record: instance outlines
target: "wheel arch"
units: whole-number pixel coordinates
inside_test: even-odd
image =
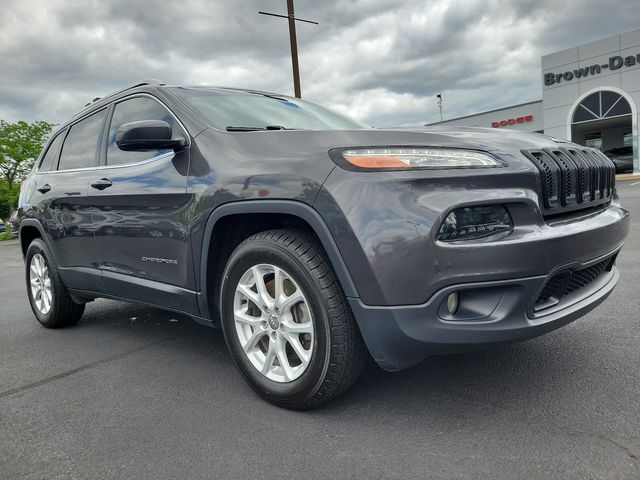
[[[35,238],[40,238],[46,243],[46,237],[42,225],[36,219],[25,219],[20,222],[19,231],[19,239],[23,258],[25,258],[28,247]]]
[[[216,322],[216,312],[210,308],[211,303],[209,295],[214,294],[214,300],[221,278],[221,271],[216,271],[216,266],[211,264],[212,256],[216,254],[211,249],[215,242],[216,233],[224,229],[225,222],[232,218],[241,219],[250,216],[257,216],[267,219],[271,216],[285,216],[297,220],[302,226],[306,226],[317,237],[325,251],[332,267],[344,292],[347,297],[358,298],[357,290],[336,243],[325,222],[315,210],[310,206],[301,202],[284,200],[252,200],[228,203],[218,207],[210,214],[205,227],[199,261],[198,287],[199,292],[198,298],[199,306],[202,316]],[[272,227],[267,221],[262,229],[281,228],[283,225],[275,223]],[[226,258],[217,259],[224,269],[230,251],[226,251]],[[214,269],[213,275],[210,274],[210,266]]]

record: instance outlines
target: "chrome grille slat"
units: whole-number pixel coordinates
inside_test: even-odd
[[[522,153],[533,162],[539,170],[542,190],[543,215],[552,215],[577,210],[594,207],[610,201],[613,195],[615,182],[615,168],[612,162],[602,153],[590,148],[558,148],[546,149],[535,150],[523,150]]]

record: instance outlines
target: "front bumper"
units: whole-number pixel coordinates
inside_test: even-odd
[[[371,355],[382,368],[389,371],[397,371],[421,362],[429,355],[467,351],[494,344],[524,340],[538,336],[558,328],[584,315],[604,301],[614,288],[619,278],[619,271],[614,265],[611,270],[604,273],[587,286],[565,297],[554,307],[538,312],[533,312],[533,303],[547,281],[557,269],[549,275],[498,281],[459,284],[440,289],[427,303],[420,305],[384,307],[365,305],[360,299],[350,298],[351,306]],[[443,308],[448,295],[454,291],[460,294],[461,306],[467,301],[467,318],[452,320]],[[573,264],[568,268],[584,268],[603,260],[599,258],[587,263]],[[612,258],[618,250],[607,255]]]
[[[559,146],[551,138],[528,135],[498,135],[494,131],[452,131],[449,137],[433,139],[431,145],[447,147],[446,138],[459,142],[454,148],[474,148],[494,154],[508,164],[507,168],[451,169],[375,172],[355,172],[336,169],[328,176],[313,205],[330,229],[351,276],[355,290],[349,300],[368,349],[384,369],[397,370],[419,362],[428,355],[476,348],[480,345],[531,338],[559,327],[585,314],[603,300],[615,286],[619,273],[610,266],[629,232],[629,214],[620,204],[614,191],[597,197],[604,201],[571,206],[572,195],[558,196],[562,209],[546,212],[544,192],[560,185],[558,192],[578,190],[568,179],[577,178],[584,163],[558,159],[557,173],[545,175],[523,151],[558,150]],[[514,227],[508,236],[488,240],[440,241],[437,234],[450,212],[459,207],[502,206],[509,211]],[[551,280],[556,281],[564,288],[564,270],[575,271],[589,265],[599,272],[599,263],[610,256],[612,260],[594,283],[575,289],[560,303],[544,293],[553,290]],[[441,312],[442,303],[451,291],[468,292],[469,311],[477,313],[461,318],[449,318]],[[598,162],[598,191],[609,190],[610,169]],[[567,149],[580,147],[563,144]]]

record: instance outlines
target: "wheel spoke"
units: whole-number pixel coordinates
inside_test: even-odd
[[[264,306],[271,307],[273,302],[273,300],[267,291],[266,286],[264,280],[264,275],[258,266],[254,266],[252,269],[256,286],[258,292],[258,296],[261,303],[257,305],[261,308]]]
[[[234,317],[236,321],[245,324],[250,325],[254,327],[258,327],[262,321],[261,317],[256,317],[249,315],[246,311],[236,310],[234,313]]]
[[[248,287],[246,285],[242,284],[238,284],[237,288],[240,292],[243,295],[250,300],[259,308],[261,308],[259,296]]]
[[[300,341],[298,335],[287,333],[289,332],[282,332],[285,338],[301,361],[305,365],[309,362],[311,350],[305,350]]]
[[[286,381],[290,381],[294,376],[286,354],[286,350],[285,348],[286,342],[284,339],[280,339],[277,343],[276,350],[276,354],[282,369],[283,375]]]
[[[267,375],[268,374],[273,364],[273,362],[276,356],[276,351],[275,342],[270,340],[269,345],[267,352],[265,356],[265,361],[260,370],[263,375]]]
[[[258,328],[256,328],[251,335],[247,341],[243,346],[244,352],[248,352],[254,347],[256,343],[260,338],[266,334],[266,332]]]
[[[36,258],[37,267],[38,271],[38,274],[42,279],[44,271],[43,260],[43,259],[39,254]]]
[[[43,309],[42,307],[43,313],[44,313],[48,312],[49,308],[49,301],[48,296],[46,291],[47,290],[43,291],[41,297],[42,297],[42,301]]]
[[[289,296],[285,297],[281,302],[280,307],[283,312],[289,312],[292,307],[296,304],[305,299],[299,289],[295,289],[297,290]]]
[[[303,323],[299,323],[291,321],[282,321],[283,324],[287,331],[293,334],[300,334],[307,333],[311,334],[313,331],[313,323],[310,321]]]
[[[279,306],[284,290],[284,284],[285,276],[282,270],[278,267],[274,267],[274,297],[276,305]]]

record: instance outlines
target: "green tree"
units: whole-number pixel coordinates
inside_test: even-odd
[[[0,178],[0,221],[4,219],[8,219],[13,209],[17,205],[20,188],[20,184],[14,184],[11,189],[4,178]]]
[[[9,191],[13,191],[14,184],[22,180],[32,167],[44,145],[54,125],[44,121],[38,121],[31,123],[21,121],[10,123],[0,119],[0,173],[6,182]]]

